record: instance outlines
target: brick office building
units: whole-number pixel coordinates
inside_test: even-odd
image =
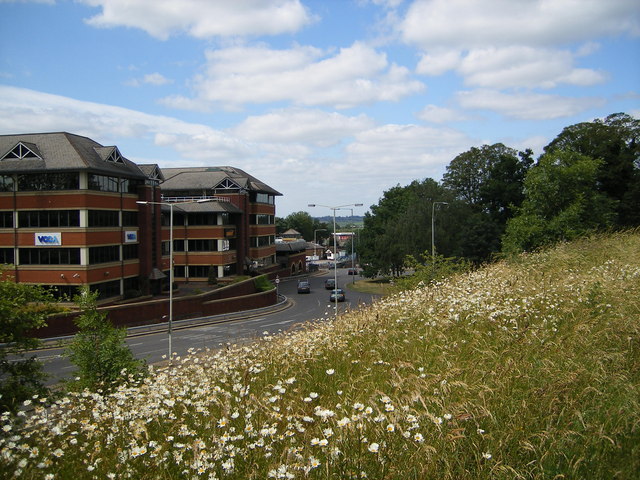
[[[221,277],[247,272],[251,269],[268,269],[275,260],[275,198],[279,193],[242,171],[227,166],[204,169],[161,169],[156,165],[138,165],[126,159],[115,146],[103,146],[88,138],[63,132],[0,136],[0,264],[5,264],[17,282],[48,285],[61,294],[75,294],[81,285],[88,285],[104,298],[119,297],[130,291],[158,291],[169,275],[169,203],[174,204],[174,261],[176,281],[205,280],[212,274]],[[207,203],[194,203],[205,198]]]

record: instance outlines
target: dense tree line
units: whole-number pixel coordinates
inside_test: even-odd
[[[532,250],[558,241],[569,240],[593,230],[629,228],[640,225],[640,120],[619,112],[605,118],[566,127],[544,150],[543,154],[534,162],[532,150],[517,151],[500,143],[475,147],[455,157],[448,166],[441,182],[428,178],[402,186],[398,185],[385,192],[377,205],[373,205],[365,216],[359,251],[361,260],[371,275],[379,272],[397,274],[404,269],[406,257],[422,258],[432,247],[432,222],[434,226],[434,245],[439,255],[458,258],[475,263],[487,261],[497,255]]]

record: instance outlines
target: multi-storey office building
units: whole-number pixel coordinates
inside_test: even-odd
[[[251,266],[272,263],[268,260],[275,257],[275,247],[270,239],[275,234],[273,197],[279,193],[239,170],[223,166],[218,172],[228,172],[230,179],[220,175],[213,184],[203,187],[202,178],[212,178],[203,174],[190,175],[195,169],[168,169],[166,175],[155,165],[138,165],[126,159],[115,146],[103,146],[88,138],[67,133],[0,135],[0,265],[5,263],[17,282],[48,285],[61,294],[75,294],[81,285],[88,285],[106,298],[124,295],[129,290],[158,291],[169,276],[169,203],[206,198],[208,203],[174,203],[174,260],[176,281],[193,279],[204,280],[212,274],[221,277],[244,272]],[[263,215],[269,216],[266,231],[259,222],[264,220]],[[195,182],[190,186],[183,182],[187,177]]]

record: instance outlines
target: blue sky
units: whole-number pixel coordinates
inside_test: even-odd
[[[429,177],[439,180],[452,158],[472,147],[499,142],[517,149],[532,148],[537,155],[566,126],[622,111],[640,118],[640,3],[636,0],[61,0],[22,1],[0,0],[0,134],[66,131],[90,137],[104,145],[117,145],[124,156],[138,163],[157,163],[162,167],[224,165],[240,167],[284,194],[276,200],[278,217],[303,209],[318,217],[330,213],[328,209],[306,207],[309,202],[333,206],[363,202],[353,213],[362,214],[382,197],[385,190]]]

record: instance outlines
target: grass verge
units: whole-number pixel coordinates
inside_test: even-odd
[[[106,394],[87,392],[65,397],[47,408],[44,399],[32,399],[29,412],[17,417],[0,417],[0,476],[26,478],[196,478],[219,479],[296,478],[331,479],[460,479],[637,478],[640,462],[640,233],[633,232],[587,239],[448,279],[442,282],[384,298],[367,309],[276,336],[265,335],[256,343],[176,358],[172,367],[155,369],[143,383]]]

